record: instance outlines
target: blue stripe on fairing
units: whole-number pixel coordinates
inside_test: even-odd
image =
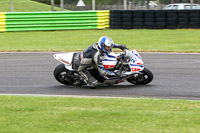
[[[134,53],[134,51],[132,51],[132,53],[142,60],[142,59],[139,55],[138,53]]]
[[[117,58],[115,56],[109,55],[105,55],[108,57],[113,58]]]
[[[141,65],[130,64],[130,66],[133,66],[144,67]]]
[[[111,58],[117,58],[115,56],[109,55],[107,56]]]
[[[103,61],[117,61],[115,60],[103,59]]]

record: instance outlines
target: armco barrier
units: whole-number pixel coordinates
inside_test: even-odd
[[[72,11],[52,12],[18,12],[0,13],[0,31],[17,31],[48,30],[61,30],[82,29],[104,29],[108,27],[109,27],[109,21],[110,11],[106,10],[107,11]]]
[[[111,10],[110,13],[110,28],[115,29],[168,29],[187,28],[200,28],[200,10]]]

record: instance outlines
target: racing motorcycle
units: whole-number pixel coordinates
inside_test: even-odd
[[[133,84],[138,85],[145,85],[149,83],[153,80],[153,73],[147,68],[143,66],[143,62],[142,58],[138,52],[134,49],[130,51],[126,49],[121,53],[112,53],[108,55],[104,55],[102,61],[104,68],[110,71],[116,72],[117,70],[117,76],[100,76],[96,67],[92,66],[86,69],[98,80],[98,84],[110,84],[108,85],[118,84],[127,81]],[[86,85],[83,79],[79,74],[78,72],[73,70],[73,63],[74,53],[76,52],[68,52],[70,53],[66,53],[54,54],[54,58],[60,62],[62,63],[55,68],[54,72],[54,76],[57,81],[63,84],[68,85]]]

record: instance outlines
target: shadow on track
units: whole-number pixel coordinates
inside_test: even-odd
[[[129,85],[122,84],[120,85],[101,85],[93,89],[88,87],[89,86],[84,85],[86,86],[76,86],[70,85],[72,86],[66,85],[62,85],[50,87],[52,88],[59,89],[57,90],[62,89],[72,89],[81,90],[79,89],[84,90],[100,90],[104,89],[109,90],[107,89],[114,90],[129,89],[140,89],[151,88],[155,85],[147,84],[149,85],[135,85],[127,84]]]

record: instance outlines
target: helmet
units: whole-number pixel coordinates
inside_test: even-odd
[[[100,37],[100,38],[98,42],[98,45],[101,50],[106,54],[110,54],[112,51],[114,44],[113,40],[109,37],[107,36],[104,36]]]

